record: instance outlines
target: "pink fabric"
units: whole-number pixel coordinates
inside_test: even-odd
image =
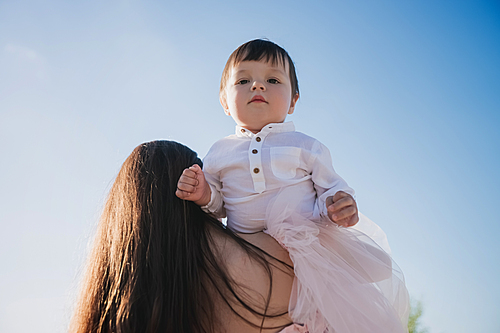
[[[277,197],[275,201],[269,204],[267,212],[267,232],[287,249],[294,266],[295,278],[289,306],[289,313],[293,322],[304,323],[305,327],[295,325],[282,332],[298,332],[321,333],[329,332],[342,333],[403,333],[408,331],[406,327],[409,309],[409,298],[401,271],[386,252],[379,247],[371,238],[358,230],[340,227],[329,221],[312,221],[295,212],[297,197],[284,190]]]

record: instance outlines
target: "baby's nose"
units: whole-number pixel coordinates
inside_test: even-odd
[[[252,91],[260,90],[265,91],[265,86],[262,82],[258,81],[254,81],[254,82],[252,86]]]

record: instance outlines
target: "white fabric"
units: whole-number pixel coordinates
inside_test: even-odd
[[[291,187],[301,200],[295,210],[308,219],[327,215],[325,199],[341,190],[354,196],[354,190],[337,174],[333,168],[329,150],[316,139],[296,131],[293,122],[267,124],[257,135],[237,125],[235,134],[217,141],[211,148],[204,160],[203,170],[212,192],[211,202],[203,208],[219,217],[227,217],[227,224],[233,231],[247,233],[261,231],[266,228],[265,208],[281,189]]]

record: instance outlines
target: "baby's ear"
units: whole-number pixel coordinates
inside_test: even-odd
[[[220,94],[220,102],[223,108],[226,115],[230,116],[229,108],[228,107],[225,93],[221,93],[223,94]]]
[[[299,98],[299,94],[298,93],[292,98],[290,106],[288,113],[289,114],[293,114],[296,103],[297,102]]]

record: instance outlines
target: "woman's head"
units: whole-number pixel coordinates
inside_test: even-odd
[[[193,326],[192,321],[200,317],[201,307],[192,306],[196,302],[202,306],[205,299],[199,297],[199,288],[203,288],[202,269],[197,263],[208,248],[206,233],[207,216],[193,203],[181,200],[175,196],[176,184],[184,168],[201,163],[194,152],[181,144],[170,141],[154,141],[139,145],[125,161],[110,191],[98,228],[92,252],[89,259],[78,306],[72,324],[72,330],[76,332],[133,332],[182,331],[184,327]],[[202,327],[203,323],[193,324]]]
[[[178,228],[186,210],[184,202],[175,196],[176,184],[183,170],[187,167],[196,163],[201,166],[201,162],[196,153],[187,147],[179,143],[171,141],[154,141],[138,145],[123,164],[121,169],[111,189],[102,219],[104,224],[131,222],[130,228],[151,229],[155,232],[150,235],[154,237],[171,233],[171,228]],[[172,220],[176,222],[165,225],[166,220]],[[123,216],[118,220],[114,219],[118,214]]]

